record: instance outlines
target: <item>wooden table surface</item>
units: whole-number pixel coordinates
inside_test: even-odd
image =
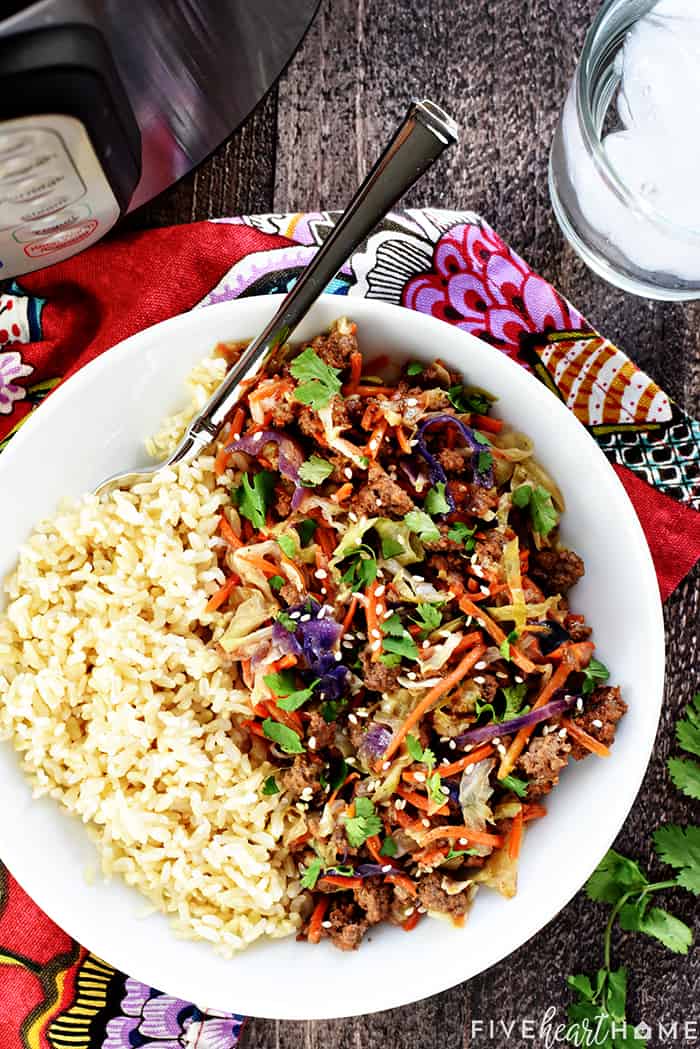
[[[591,321],[632,356],[689,412],[700,415],[700,305],[657,304],[625,295],[594,277],[565,245],[549,206],[546,173],[552,133],[596,0],[323,0],[317,19],[283,78],[245,124],[198,170],[129,219],[134,229],[233,214],[343,207],[411,95],[427,95],[445,106],[464,130],[463,143],[411,193],[408,204],[474,209],[484,215],[516,250],[572,300]],[[472,1022],[538,1020],[553,1005],[561,1022],[569,996],[564,975],[598,968],[606,909],[588,902],[581,893],[545,929],[506,960],[467,983],[403,1009],[354,1019],[299,1023],[252,1020],[243,1037],[243,1049],[415,1049],[544,1045],[544,1040],[528,1040],[517,1028],[511,1037],[472,1032]],[[661,821],[697,819],[669,782],[665,769],[677,713],[697,687],[700,571],[696,568],[666,604],[668,651],[665,709],[653,758],[638,798],[616,846],[648,863],[651,833]],[[697,1019],[698,954],[682,960],[643,936],[616,935],[615,958],[631,968],[630,1017],[651,1023]],[[687,922],[692,922],[694,899],[680,894],[667,905]]]

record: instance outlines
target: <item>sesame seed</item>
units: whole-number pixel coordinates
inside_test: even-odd
[[[348,511],[348,518],[354,523],[358,522],[358,518],[356,513],[352,511]]]
[[[324,920],[321,924],[323,929],[330,929],[332,926],[332,922],[328,920]]]
[[[239,433],[235,433],[230,435],[230,439],[235,441],[240,440],[241,434]]]
[[[354,713],[350,713],[348,716],[348,720],[351,724],[355,725],[358,723],[358,719]]]
[[[463,837],[458,839],[458,843],[462,845],[467,845],[469,840]]]
[[[388,610],[383,613],[383,614],[382,618],[385,620],[389,619],[393,615],[393,611],[392,610]]]
[[[576,701],[576,707],[577,711],[582,711],[583,709],[583,700],[580,696]]]
[[[385,771],[389,769],[391,766],[391,762],[389,761],[384,761],[382,765],[382,769]]]
[[[473,567],[473,571],[474,575],[478,578],[484,578],[484,571],[480,566],[475,564]]]
[[[523,677],[519,675],[515,675],[514,679],[517,684],[519,684],[523,683],[524,679]]]
[[[449,787],[443,785],[439,788],[444,795],[449,796],[450,790],[449,792]]]
[[[421,821],[422,826],[428,828],[430,828],[430,822],[427,818],[423,818]]]
[[[359,547],[362,546],[363,542],[362,538],[358,537],[355,541],[355,545]]]
[[[406,675],[412,681],[417,679],[417,673],[413,671],[409,671]]]
[[[415,912],[415,908],[413,906],[406,908],[403,913],[405,917],[410,917]]]
[[[338,651],[334,653],[334,658],[336,662],[340,662],[342,658],[342,652]]]
[[[594,727],[599,729],[603,727],[603,722],[599,719],[594,719],[591,723],[593,727]]]
[[[323,580],[327,578],[327,573],[324,569],[320,568],[314,572],[314,576],[316,579]]]
[[[558,734],[559,738],[566,738],[567,732],[567,728],[563,728],[559,730]]]
[[[478,670],[482,670],[486,669],[487,663],[483,660],[476,663],[474,669]]]
[[[379,616],[383,616],[383,614],[385,610],[383,605],[379,604],[376,607],[375,611],[378,617]]]
[[[353,476],[352,469],[349,467],[345,467],[343,471],[344,475],[348,480],[352,480]]]
[[[310,749],[315,749],[316,747],[316,738],[313,736],[309,738],[308,743]]]
[[[394,806],[397,810],[401,811],[401,810],[405,809],[406,803],[405,799],[400,798],[395,801]]]
[[[485,628],[486,625],[485,621],[481,618],[477,617],[476,621],[481,628]]]
[[[387,864],[383,866],[382,865],[381,871],[382,869],[382,873],[390,873],[393,869],[391,864]]]
[[[385,591],[385,586],[383,585],[379,585],[375,590],[375,596],[376,598],[380,598],[384,595]]]
[[[424,773],[419,771],[414,774],[414,778],[417,782],[422,783],[426,782],[426,777]]]
[[[307,614],[302,615],[299,622],[304,623],[310,621],[311,617],[311,615],[307,613]]]
[[[342,647],[345,648],[352,648],[353,646],[353,641],[351,640],[344,639],[341,643]]]
[[[477,676],[473,679],[476,684],[481,685],[485,684],[485,679],[483,676],[479,675],[480,676]]]
[[[356,708],[355,712],[358,717],[367,717],[369,713],[369,711],[365,708]]]
[[[260,431],[253,434],[252,439],[257,442],[261,440],[264,434]]]
[[[370,633],[371,638],[376,638],[381,639],[382,635],[380,631],[378,630],[379,629],[373,628]]]
[[[369,443],[369,448],[371,451],[375,451],[378,447],[378,440],[374,437]]]
[[[375,502],[377,507],[379,507],[383,505],[380,497],[376,497]]]
[[[427,909],[420,905],[417,908],[418,913],[423,914],[427,913]]]
[[[326,595],[327,593],[327,588],[325,587],[321,587],[320,591],[322,595]]]
[[[498,737],[494,737],[492,741],[495,746],[496,746],[501,742],[500,737],[496,736]]]
[[[450,740],[448,746],[450,750],[455,750],[456,748],[456,743],[454,740]]]
[[[414,407],[418,405],[418,401],[415,397],[410,397],[405,400],[406,406],[410,407]]]
[[[487,585],[483,585],[479,588],[481,593],[485,595],[489,595],[490,593],[490,589]]]
[[[430,641],[426,639],[422,643],[422,649],[424,650],[429,648],[430,646]]]
[[[370,651],[375,652],[379,651],[381,647],[381,640],[373,640],[370,645]]]
[[[290,614],[290,618],[296,620],[300,618],[301,614],[299,611],[295,611],[291,613]]]
[[[502,744],[500,744],[497,748],[498,753],[503,757],[506,755],[506,747]]]
[[[444,736],[440,736],[442,737],[439,737],[439,741],[444,744],[445,742],[446,744],[449,740],[449,737]]]

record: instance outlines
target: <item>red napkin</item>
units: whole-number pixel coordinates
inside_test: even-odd
[[[593,330],[575,308],[513,252],[484,221],[472,213],[425,210],[392,214],[328,287],[336,294],[380,299],[431,314],[484,338],[530,370],[573,410],[610,458],[639,516],[654,559],[662,597],[666,599],[700,557],[700,428],[618,349]],[[333,213],[263,216],[182,226],[117,237],[53,267],[0,286],[0,451],[27,416],[60,382],[115,343],[145,327],[191,308],[245,295],[286,291],[333,225]],[[4,1049],[179,1049],[186,1044],[202,1049],[233,1049],[239,1039],[242,1017],[207,1013],[119,973],[72,941],[36,907],[0,863],[0,1046]]]

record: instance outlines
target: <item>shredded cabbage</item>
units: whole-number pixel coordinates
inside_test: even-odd
[[[258,589],[239,587],[234,590],[234,599],[240,595],[246,595],[237,607],[219,642],[226,652],[231,653],[240,648],[244,644],[252,643],[257,628],[268,622],[278,609],[277,603],[268,601]],[[258,643],[263,638],[257,638]]]
[[[462,774],[459,790],[459,801],[465,825],[471,829],[481,831],[485,829],[487,821],[493,821],[493,814],[488,802],[494,792],[490,782],[490,776],[496,763],[494,758],[488,758],[466,768]],[[487,855],[491,849],[487,846],[479,846],[478,850],[480,855]]]
[[[328,405],[319,409],[317,414],[323,426],[325,439],[328,446],[344,455],[361,468],[367,468],[367,459],[362,450],[340,436],[342,428],[333,423],[333,407],[331,399]]]
[[[383,544],[392,542],[399,545],[402,549],[402,553],[394,553],[390,556],[401,565],[408,565],[422,561],[424,557],[424,552],[422,544],[414,532],[402,521],[397,521],[381,518],[376,520],[374,526]]]

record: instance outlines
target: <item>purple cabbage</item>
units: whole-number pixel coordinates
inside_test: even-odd
[[[468,744],[476,744],[486,742],[494,738],[512,734],[523,728],[534,726],[564,712],[576,703],[578,696],[567,693],[560,698],[554,699],[541,707],[518,717],[502,723],[491,723],[465,732],[454,738],[459,747]]]
[[[329,616],[320,616],[321,606],[314,600],[310,598],[287,609],[287,614],[301,613],[292,632],[277,620],[273,625],[273,638],[285,652],[296,656],[305,662],[309,680],[319,680],[318,697],[324,700],[336,700],[344,696],[349,670],[336,657],[334,649],[342,630],[342,626]],[[310,619],[301,622],[307,614]]]
[[[382,757],[392,739],[393,733],[390,727],[381,723],[374,722],[368,728],[362,738],[359,749],[364,757],[368,758],[370,764]]]
[[[274,443],[278,449],[278,464],[279,472],[286,478],[292,481],[295,486],[291,505],[292,509],[297,509],[301,503],[307,490],[303,486],[299,476],[299,468],[305,460],[304,452],[298,443],[288,436],[271,429],[265,429],[252,434],[244,435],[227,446],[227,451],[242,451],[255,457],[267,443]]]
[[[446,486],[445,498],[453,511],[455,507],[454,500],[450,494],[444,469],[435,457],[428,451],[425,439],[425,432],[436,425],[452,425],[458,429],[465,442],[472,450],[473,454],[472,461],[473,479],[474,483],[482,487],[494,487],[494,476],[492,464],[481,470],[478,465],[478,457],[481,452],[491,453],[491,448],[477,439],[473,430],[455,416],[448,414],[433,415],[419,425],[416,447],[427,463],[431,479],[434,484],[443,482]]]
[[[341,878],[351,878],[358,877],[365,878],[400,873],[400,869],[388,862],[382,865],[374,863],[364,863],[359,865],[350,873],[343,871],[338,871],[334,868],[328,868],[325,873]]]

